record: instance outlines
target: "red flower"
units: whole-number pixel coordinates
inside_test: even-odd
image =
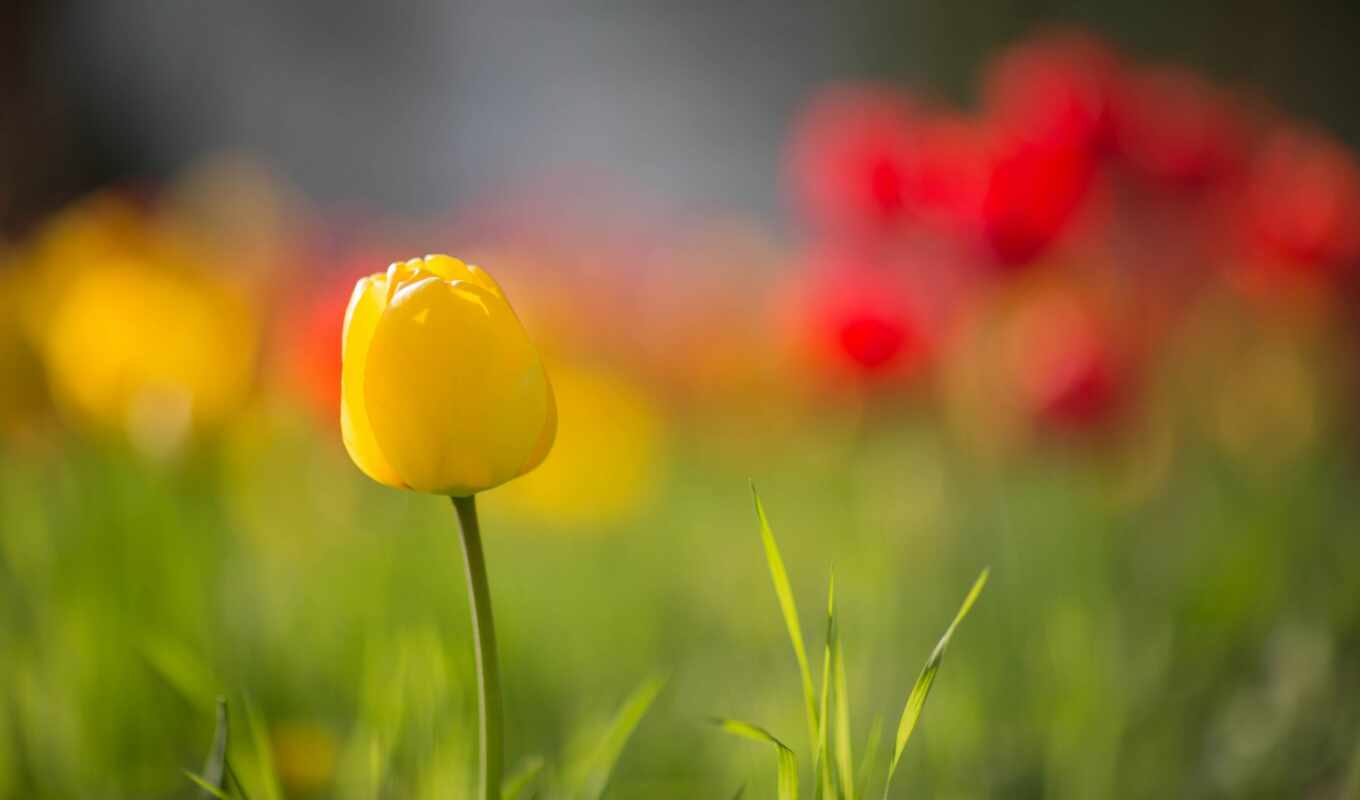
[[[1112,143],[1114,117],[1112,111],[1120,74],[1119,58],[1112,49],[1095,37],[1079,32],[1057,32],[1031,40],[1006,51],[989,66],[985,81],[985,101],[989,118],[1007,135],[1046,147],[1083,150],[1098,154]]]
[[[980,242],[991,259],[1008,268],[1032,263],[1065,233],[1087,196],[1096,174],[1095,158],[1085,148],[1030,140],[961,115],[940,114],[921,122],[915,171],[918,202],[921,214],[952,231]]]
[[[795,301],[795,323],[798,327],[797,335],[814,360],[826,371],[876,380],[908,379],[918,374],[927,362],[931,347],[924,308],[918,301],[909,282],[896,272],[852,258],[839,257],[825,260],[802,280]]]
[[[314,285],[294,303],[289,305],[281,322],[281,365],[284,387],[310,411],[315,414],[319,423],[329,427],[338,426],[340,396],[341,336],[344,316],[354,285],[353,277],[347,276],[323,284],[319,289]]]
[[[1267,271],[1320,275],[1332,274],[1360,260],[1360,171],[1352,154],[1325,133],[1301,129],[1283,129],[1273,134],[1264,144],[1251,167],[1245,199],[1245,224],[1249,240]]]
[[[1011,352],[1023,404],[1040,423],[1060,429],[1072,430],[1087,429],[1107,421],[1117,409],[1123,393],[1122,370],[1109,331],[1093,310],[1074,297],[1059,295],[1042,298],[1024,310],[1014,322],[1012,330]]]
[[[797,122],[789,156],[789,169],[798,204],[813,222],[830,230],[860,234],[876,234],[899,226],[912,218],[917,199],[915,165],[916,112],[911,102],[890,90],[862,87],[845,87],[828,90],[810,104]]]
[[[1006,50],[989,68],[985,83],[986,111],[994,142],[979,212],[982,238],[1000,264],[1014,267],[1034,261],[1062,236],[1083,203],[1094,180],[1100,156],[1112,146],[1114,138],[1115,106],[1122,69],[1117,55],[1107,45],[1090,35],[1060,31]]]
[[[924,213],[950,227],[967,229],[976,224],[989,177],[991,143],[989,133],[981,122],[960,114],[939,113],[925,120],[921,125],[918,143],[917,174],[918,197]]]
[[[995,258],[1004,266],[1015,267],[1033,262],[1066,231],[1088,193],[1094,178],[1095,166],[1087,151],[1072,146],[1049,146],[1023,142],[1016,142],[993,157],[980,211],[981,233]]]
[[[1159,67],[1141,70],[1127,81],[1118,112],[1118,141],[1120,152],[1134,168],[1161,184],[1174,188],[1193,190],[1213,183],[1236,171],[1242,160],[1244,134],[1231,98],[1216,87],[1187,70],[1176,67]]]

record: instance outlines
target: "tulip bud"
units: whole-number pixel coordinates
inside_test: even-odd
[[[343,330],[341,426],[345,445],[354,462],[370,477],[389,486],[464,497],[499,485],[533,469],[547,456],[556,432],[556,402],[539,356],[496,282],[480,269],[444,255],[433,255],[392,264],[387,271],[358,280],[347,311]]]

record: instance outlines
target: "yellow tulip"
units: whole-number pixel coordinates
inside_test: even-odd
[[[390,486],[462,497],[499,485],[533,469],[546,457],[556,434],[556,403],[540,357],[497,283],[483,270],[442,254],[391,264],[387,271],[358,280],[346,314],[342,341],[341,424],[344,443],[353,460],[370,478]]]
[[[255,341],[254,319],[243,301],[206,275],[128,258],[112,257],[74,272],[65,292],[56,300],[44,339],[44,350],[53,394],[63,409],[84,422],[126,433],[136,445],[158,456],[178,451],[193,430],[222,425],[240,406],[249,392],[254,373]]]

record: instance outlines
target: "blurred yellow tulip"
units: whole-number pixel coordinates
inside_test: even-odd
[[[347,311],[343,330],[341,425],[346,449],[363,472],[387,486],[465,497],[501,484],[531,470],[546,457],[556,434],[556,403],[539,355],[497,283],[483,270],[442,254],[391,264],[387,271],[358,280]]]
[[[148,212],[128,197],[114,192],[101,192],[83,198],[50,217],[25,244],[18,263],[24,291],[19,304],[20,318],[33,340],[40,341],[46,337],[56,310],[72,283],[89,267],[114,258],[132,258],[160,263],[166,259],[162,241]]]
[[[155,455],[167,455],[178,449],[194,429],[222,424],[244,401],[253,379],[256,342],[255,322],[243,300],[203,273],[139,259],[129,254],[101,254],[73,272],[63,291],[55,297],[42,342],[53,394],[63,409],[89,424],[124,431],[136,445]]]
[[[616,521],[636,512],[651,496],[660,477],[664,424],[661,412],[647,392],[621,374],[599,368],[568,367],[554,368],[554,384],[561,411],[561,423],[556,446],[539,470],[505,490],[505,499],[513,510],[557,523],[581,526]]]

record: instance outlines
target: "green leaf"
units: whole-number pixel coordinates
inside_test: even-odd
[[[814,752],[817,748],[818,732],[817,700],[796,606],[785,567],[762,503],[753,482],[752,493],[767,561],[777,597],[793,647],[801,674],[809,739]]]
[[[544,759],[538,756],[532,756],[524,760],[515,772],[506,778],[502,786],[502,800],[516,800],[523,791],[531,785],[544,768],[545,764]]]
[[[609,725],[603,738],[581,767],[574,783],[579,789],[578,796],[594,800],[602,796],[616,763],[634,731],[665,684],[665,680],[657,677],[652,677],[643,682],[625,702]]]
[[[220,791],[227,789],[227,755],[229,743],[229,722],[226,698],[217,699],[216,726],[211,748],[200,777],[209,785]]]
[[[989,578],[989,569],[984,569],[979,576],[968,593],[954,619],[935,647],[912,688],[899,724],[895,747],[884,789],[884,799],[888,797],[892,780],[908,741],[917,724],[941,663],[945,651],[957,627],[969,612]]]
[[[247,726],[250,732],[254,752],[256,780],[261,787],[264,800],[282,800],[282,795],[274,762],[269,733],[263,718],[249,696],[242,696],[242,702],[246,714]]]
[[[818,717],[818,731],[814,765],[814,777],[815,795],[818,800],[834,797],[834,790],[829,742],[830,730],[830,715],[829,710],[833,655],[836,639],[835,616],[835,580],[833,571],[829,581],[827,612],[827,622]]]
[[[749,723],[727,719],[719,719],[714,722],[725,731],[733,735],[774,745],[778,755],[777,778],[777,800],[797,800],[798,790],[797,758],[793,751],[777,738],[764,729]]]
[[[834,683],[833,700],[835,712],[834,752],[836,759],[836,769],[842,796],[848,800],[854,800],[856,794],[853,767],[851,732],[851,724],[845,663],[842,641],[838,626],[836,631],[832,670]]]
[[[867,741],[866,750],[859,767],[857,784],[861,795],[868,797],[868,779],[877,769],[883,733],[883,718],[880,712],[873,719]]]
[[[230,800],[229,796],[224,792],[200,776],[188,770],[183,770],[184,775],[207,795],[218,800]]]

